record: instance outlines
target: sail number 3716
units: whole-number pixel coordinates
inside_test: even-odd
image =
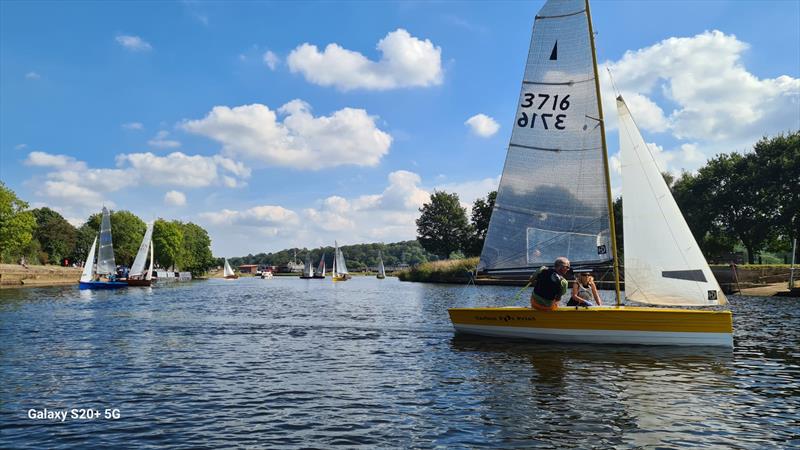
[[[569,94],[560,99],[558,95],[525,93],[521,104],[521,108],[534,108],[538,111],[530,114],[523,110],[520,117],[517,120],[517,126],[525,128],[537,128],[537,123],[546,130],[552,127],[559,130],[563,130],[566,128],[564,122],[566,118],[566,114],[561,114],[541,112],[549,109],[556,112],[561,111],[565,111],[570,107]]]

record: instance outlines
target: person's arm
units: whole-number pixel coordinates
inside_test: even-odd
[[[598,306],[602,304],[600,296],[595,283],[593,280],[590,283],[591,288],[595,301]]]
[[[579,297],[578,293],[579,291],[579,287],[577,279],[573,284],[571,299],[576,301],[582,304],[584,301],[583,299]]]

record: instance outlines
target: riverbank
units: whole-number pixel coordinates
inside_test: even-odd
[[[11,288],[45,286],[52,286],[70,284],[77,284],[82,272],[82,268],[70,267],[64,267],[52,265],[32,265],[24,266],[16,264],[0,264],[0,288]]]
[[[790,267],[786,265],[743,265],[733,268],[729,266],[718,265],[710,267],[723,290],[726,294],[736,293],[747,296],[798,296],[798,290],[789,291],[788,286]],[[501,279],[482,276],[474,277],[474,271],[477,266],[479,257],[456,260],[447,260],[423,263],[395,274],[401,281],[458,284],[466,284],[471,282],[478,285],[525,286],[528,282],[527,278]],[[614,290],[613,272],[594,273],[598,288],[606,290]],[[620,288],[624,290],[624,281],[620,281]]]

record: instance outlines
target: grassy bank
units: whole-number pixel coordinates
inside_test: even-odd
[[[477,257],[455,260],[446,260],[422,263],[409,269],[394,273],[402,281],[429,282],[454,283],[465,283],[469,281],[471,276],[469,273],[474,271],[478,263],[479,257]]]

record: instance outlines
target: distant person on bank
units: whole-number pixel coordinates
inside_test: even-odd
[[[570,261],[565,257],[559,257],[555,260],[553,269],[543,266],[532,276],[530,280],[533,287],[533,291],[531,295],[531,304],[532,308],[543,311],[552,311],[558,309],[558,304],[562,296],[565,295],[568,289],[568,282],[565,277],[570,269]]]

